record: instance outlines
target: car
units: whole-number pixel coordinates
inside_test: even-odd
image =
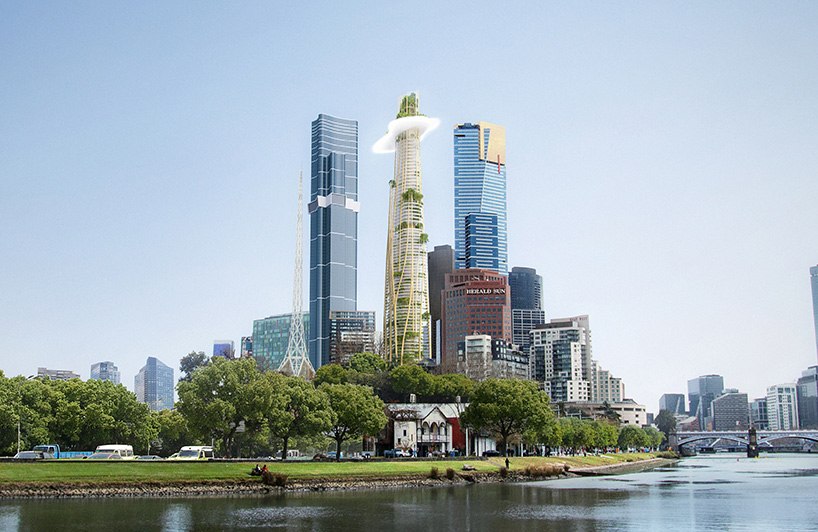
[[[407,457],[411,456],[410,452],[399,449],[392,449],[384,451],[384,457],[386,458]]]
[[[139,460],[163,460],[163,458],[159,456],[155,455],[140,455],[142,456],[138,456],[134,459]]]
[[[495,450],[487,450],[482,453],[482,456],[487,457],[497,457],[501,455],[499,451]]]
[[[107,453],[101,452],[99,453],[95,453],[87,457],[88,460],[120,460],[123,458],[117,453]]]
[[[51,453],[47,452],[39,451],[22,451],[15,454],[13,459],[29,460],[55,459],[55,455]]]
[[[169,458],[171,460],[206,460],[214,458],[214,451],[212,446],[183,446],[180,451]]]

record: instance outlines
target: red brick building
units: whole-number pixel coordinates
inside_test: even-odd
[[[494,271],[474,268],[457,270],[446,275],[445,286],[441,298],[441,364],[443,372],[455,372],[458,342],[464,342],[466,335],[481,334],[512,341],[512,324],[510,294],[507,278]]]

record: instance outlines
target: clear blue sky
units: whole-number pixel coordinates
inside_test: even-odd
[[[385,131],[402,93],[419,91],[422,112],[441,119],[441,127],[423,141],[423,176],[429,247],[453,242],[452,126],[481,119],[507,127],[509,265],[535,267],[544,278],[547,317],[590,314],[595,359],[625,381],[627,394],[655,411],[662,392],[686,393],[686,380],[707,373],[723,374],[726,385],[760,397],[767,385],[792,381],[817,360],[808,271],[818,260],[818,2],[514,2],[308,3],[246,2],[3,2],[0,9],[0,365],[6,376],[35,373],[38,366],[77,371],[86,379],[94,361],[114,360],[128,388],[149,355],[173,366],[190,350],[212,351],[212,340],[250,335],[254,319],[291,311],[298,170],[309,172],[310,122],[322,112],[360,121],[359,309],[382,311],[388,180],[392,178],[393,156],[372,154],[370,147]]]

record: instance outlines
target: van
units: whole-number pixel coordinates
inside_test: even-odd
[[[133,449],[131,445],[111,444],[107,444],[105,445],[101,445],[96,448],[95,453],[110,453],[117,454],[123,459],[134,459]]]
[[[179,460],[206,460],[214,458],[213,446],[183,446],[178,453],[177,452],[175,457],[171,457],[168,459]]]

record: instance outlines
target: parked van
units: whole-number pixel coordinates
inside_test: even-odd
[[[181,449],[176,455],[169,458],[175,460],[205,460],[214,458],[214,454],[213,447],[209,446],[183,446]]]
[[[110,453],[117,454],[123,459],[134,459],[133,449],[131,445],[111,444],[107,444],[105,445],[101,445],[96,448],[95,453]]]

